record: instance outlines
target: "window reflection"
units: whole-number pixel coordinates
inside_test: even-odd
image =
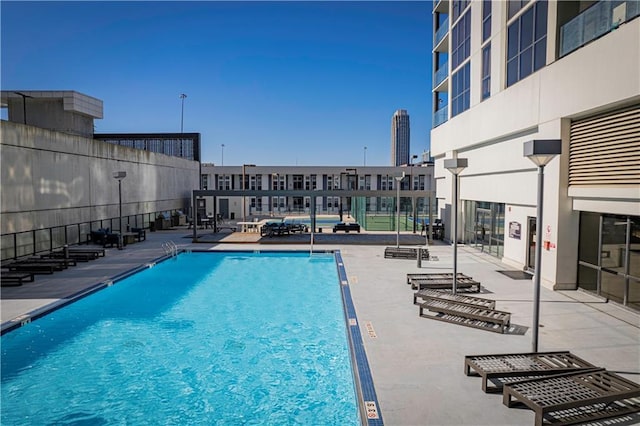
[[[624,294],[625,280],[623,276],[610,273],[603,270],[601,274],[601,296],[606,297],[610,299],[619,303],[623,303],[624,299]]]

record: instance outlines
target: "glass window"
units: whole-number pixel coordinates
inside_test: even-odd
[[[529,8],[520,18],[520,49],[521,51],[529,47],[533,42],[533,30],[534,24],[533,20],[534,12],[534,8]]]
[[[532,59],[532,47],[522,52],[520,59],[519,75],[520,79],[524,78],[532,73],[533,66]]]
[[[595,292],[597,291],[597,279],[598,273],[597,269],[592,268],[582,265],[578,265],[578,286],[583,289]]]
[[[625,281],[624,277],[620,275],[614,274],[608,272],[603,269],[601,273],[601,291],[600,295],[608,298],[619,303],[623,303]]]
[[[510,24],[508,28],[507,37],[507,87],[526,77],[546,64],[546,57],[547,5],[546,0],[539,0]]]
[[[510,19],[516,15],[529,1],[530,0],[509,0],[508,7],[508,19]]]
[[[461,19],[454,25],[452,32],[452,69],[456,68],[470,56],[470,34],[471,24],[470,17],[471,19],[470,11],[467,11]]]
[[[628,302],[629,306],[637,310],[640,310],[640,280],[629,279],[629,295]]]
[[[452,79],[453,86],[452,89],[452,116],[459,114],[469,108],[470,104],[470,63],[468,62],[459,70],[453,74]]]
[[[595,213],[585,212],[581,212],[580,215],[578,257],[579,261],[588,263],[597,266],[599,257],[598,252],[599,239],[598,236],[600,233],[599,229],[600,215]]]
[[[518,53],[519,35],[519,22],[517,21],[508,28],[508,36],[507,59],[509,60],[516,57]]]
[[[455,22],[462,13],[467,7],[470,3],[470,0],[454,0],[453,3],[453,21]]]
[[[483,0],[482,9],[483,14],[482,33],[482,42],[486,41],[490,37],[491,31],[491,0]]]
[[[627,222],[626,217],[608,216],[604,216],[602,230],[602,247],[600,255],[601,259],[601,266],[613,272],[624,273],[626,261],[626,240]]]
[[[630,239],[629,262],[629,275],[636,278],[636,279],[640,280],[640,217],[632,217],[631,220]]]
[[[489,44],[482,49],[482,90],[481,99],[485,99],[490,97],[490,91],[491,69],[491,45]]]

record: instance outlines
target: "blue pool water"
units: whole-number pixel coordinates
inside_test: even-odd
[[[277,424],[356,425],[359,420],[339,283],[333,255],[226,253],[189,253],[163,262],[2,336],[1,424],[5,425],[78,424],[104,425],[115,424],[222,424]]]

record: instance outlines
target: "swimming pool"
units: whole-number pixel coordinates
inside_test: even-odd
[[[294,253],[191,253],[163,262],[6,334],[2,338],[2,424],[299,424],[354,425],[360,422],[359,409],[350,357],[340,283],[345,282],[344,271],[337,270],[335,256]]]

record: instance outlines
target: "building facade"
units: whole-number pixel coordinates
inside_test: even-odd
[[[543,284],[558,289],[583,289],[636,309],[640,309],[640,24],[640,1],[549,1],[543,0],[477,1],[456,1],[438,0],[433,3],[434,40],[433,49],[433,128],[431,132],[431,148],[435,163],[436,186],[443,216],[449,216],[454,198],[453,175],[443,167],[444,159],[467,158],[468,166],[459,176],[458,240],[499,257],[516,268],[535,271],[536,226],[542,226],[543,251],[540,271]],[[559,140],[563,151],[544,168],[544,198],[543,223],[536,224],[538,168],[523,155],[523,142],[538,139]]]
[[[433,163],[424,163],[419,165],[395,167],[389,166],[372,166],[348,168],[335,166],[259,166],[253,165],[231,166],[216,166],[210,163],[203,163],[201,189],[206,190],[242,190],[295,191],[336,190],[335,196],[315,196],[316,214],[337,215],[342,211],[346,215],[358,216],[357,210],[371,215],[393,215],[396,210],[395,197],[382,197],[373,193],[377,191],[389,191],[398,189],[398,178],[405,176],[400,181],[400,191],[413,190],[418,194],[411,200],[404,196],[403,213],[425,217],[429,208],[436,213],[435,201],[430,202],[428,196],[434,192]],[[205,197],[206,214],[210,215],[214,210],[223,218],[230,219],[296,215],[309,215],[312,203],[309,196],[264,196],[260,197],[247,197],[243,202],[242,197],[216,197],[216,205],[213,207],[213,197]],[[372,191],[372,196],[353,198],[340,196],[339,191],[344,189]]]
[[[201,133],[125,133],[123,134],[94,134],[94,139],[116,145],[172,156],[183,158],[194,161],[201,161]]]
[[[393,114],[391,125],[391,165],[398,166],[410,164],[410,121],[408,111],[400,109]]]

